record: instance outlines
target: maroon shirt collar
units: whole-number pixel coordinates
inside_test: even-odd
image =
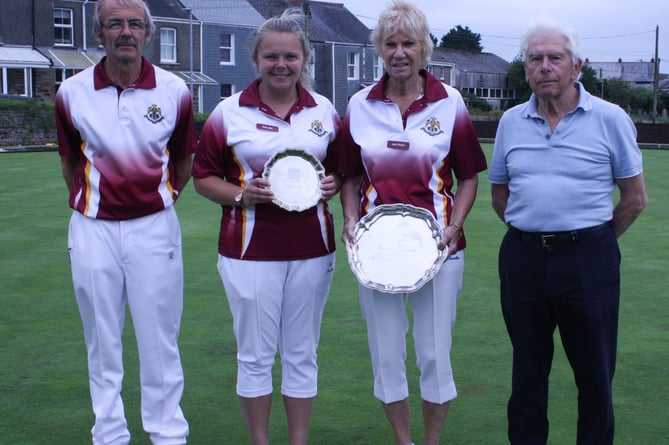
[[[239,100],[239,106],[255,106],[260,107],[264,106],[260,98],[259,89],[258,89],[261,79],[255,79],[241,94]],[[296,104],[300,109],[304,107],[314,107],[318,105],[315,100],[308,90],[307,90],[298,83],[297,85],[298,97]]]
[[[419,73],[425,80],[425,91],[422,99],[428,102],[433,102],[448,97],[448,95],[439,80],[437,79],[430,73],[424,69],[420,69]],[[367,96],[367,100],[375,100],[390,101],[385,94],[385,86],[389,79],[389,75],[384,73],[383,77],[373,86]]]
[[[130,87],[135,88],[151,89],[156,87],[155,69],[151,63],[146,58],[142,57],[142,70],[139,77]],[[118,88],[121,88],[113,82],[108,76],[104,69],[104,64],[107,58],[106,55],[94,68],[94,86],[96,90],[99,90],[111,86]]]

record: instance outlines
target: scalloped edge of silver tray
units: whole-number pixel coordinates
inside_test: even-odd
[[[406,204],[387,204],[375,207],[356,224],[354,231],[354,241],[345,243],[350,267],[360,284],[368,288],[388,293],[406,293],[416,291],[434,277],[447,257],[446,249],[440,250],[437,246],[442,236],[442,231],[433,215],[425,209]]]
[[[322,164],[311,154],[299,149],[286,149],[272,156],[266,163],[262,176],[270,182],[274,196],[273,203],[289,211],[304,211],[316,205],[322,197],[320,189],[320,182],[325,176],[325,170]]]

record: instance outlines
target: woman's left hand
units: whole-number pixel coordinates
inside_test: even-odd
[[[320,187],[322,198],[323,200],[328,201],[339,192],[342,183],[341,179],[338,175],[334,174],[329,174],[323,178],[320,183]]]
[[[275,196],[271,190],[271,185],[268,180],[260,177],[252,179],[248,184],[244,192],[243,197],[242,205],[246,207],[271,202]]]
[[[447,255],[449,256],[453,254],[457,251],[458,241],[461,235],[461,230],[459,226],[453,225],[449,225],[443,232],[441,241],[438,243],[438,247],[440,250],[447,249]]]

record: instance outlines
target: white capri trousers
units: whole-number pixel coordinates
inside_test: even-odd
[[[295,398],[315,398],[317,391],[317,349],[320,337],[320,326],[332,279],[335,265],[335,253],[324,256],[310,259],[289,261],[255,261],[232,259],[219,255],[218,268],[225,289],[233,319],[233,329],[237,340],[238,360],[237,393],[240,397],[253,398],[273,393],[272,370],[278,348],[281,357],[282,373],[281,394]]]
[[[413,335],[418,369],[420,370],[420,389],[422,399],[435,404],[441,404],[455,398],[457,394],[450,361],[451,340],[451,332],[456,319],[456,307],[462,286],[464,267],[464,249],[447,259],[433,279],[417,291],[407,294],[389,294],[359,286],[361,309],[367,324],[368,339],[374,377],[374,395],[384,403],[390,403],[406,399],[409,394],[406,372],[406,337],[409,327],[409,321],[406,303],[407,298],[413,314]]]
[[[180,407],[184,379],[177,342],[183,306],[183,269],[180,225],[175,210],[173,206],[142,218],[120,221],[112,221],[89,218],[75,211],[70,220],[68,241],[74,289],[83,325],[88,357],[90,391],[95,419],[92,435],[94,444],[128,445],[130,438],[120,393],[124,374],[122,359],[123,355],[122,337],[127,302],[132,317],[140,360],[141,412],[144,430],[149,434],[153,445],[185,444],[189,428]]]

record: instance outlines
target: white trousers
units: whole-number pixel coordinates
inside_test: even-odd
[[[238,360],[237,394],[242,397],[253,398],[273,393],[272,369],[278,348],[281,357],[282,373],[281,394],[295,398],[306,398],[315,397],[317,392],[317,349],[320,337],[320,326],[335,267],[335,253],[321,257],[292,261],[253,261],[232,259],[219,255],[218,269],[223,282],[233,319],[233,329],[237,340]]]
[[[140,361],[141,407],[143,426],[154,445],[185,444],[189,429],[180,407],[184,380],[177,342],[183,306],[183,270],[180,226],[175,209],[172,207],[148,216],[126,221],[111,221],[92,219],[74,211],[70,221],[68,247],[70,256],[74,289],[83,325],[88,357],[90,391],[95,419],[92,434],[93,444],[126,445],[130,440],[120,392],[124,373],[122,359],[122,336],[127,302],[133,321]]]
[[[367,324],[368,339],[374,377],[374,395],[384,403],[390,403],[406,399],[409,394],[406,372],[406,337],[409,327],[409,320],[406,303],[407,299],[413,314],[413,335],[418,369],[420,370],[420,389],[422,399],[432,403],[441,404],[453,399],[457,394],[450,361],[451,340],[451,332],[456,319],[456,307],[462,286],[464,267],[464,251],[459,251],[445,262],[434,278],[417,291],[407,294],[389,294],[359,286],[361,309]]]

